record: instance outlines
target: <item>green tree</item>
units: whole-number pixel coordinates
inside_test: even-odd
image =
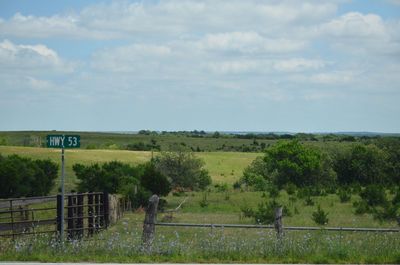
[[[387,170],[388,176],[388,181],[392,184],[396,184],[400,183],[400,138],[398,137],[385,137],[383,138],[379,138],[376,143],[379,148],[386,153]]]
[[[3,198],[27,196],[43,196],[48,194],[54,186],[57,177],[58,165],[49,160],[33,160],[29,158],[21,157],[17,155],[13,155],[6,157],[0,156],[0,197]]]
[[[279,187],[283,187],[285,184],[292,183],[298,186],[333,185],[335,181],[335,174],[325,156],[316,150],[305,146],[296,140],[290,141],[281,141],[266,150],[264,160],[269,173],[273,178],[274,181]]]
[[[82,192],[93,191],[106,191],[112,193],[117,193],[121,186],[122,181],[127,178],[131,178],[139,180],[140,172],[138,168],[116,161],[105,163],[103,165],[95,164],[87,166],[81,164],[77,164],[73,165],[73,169],[77,177],[80,181],[78,184],[78,190]]]
[[[166,176],[156,169],[155,165],[151,162],[149,162],[144,165],[144,169],[142,174],[140,180],[141,185],[146,189],[159,196],[167,196],[171,190],[171,185],[169,181]]]
[[[211,184],[211,178],[208,173],[208,171],[204,169],[204,162],[202,159],[195,157],[194,153],[188,152],[179,151],[175,152],[163,152],[159,155],[155,157],[154,162],[155,167],[159,171],[169,179],[173,188],[185,188],[194,190],[203,189]]]
[[[359,144],[354,146],[348,151],[341,154],[337,157],[334,166],[340,184],[351,184],[358,183],[362,185],[377,184],[383,184],[387,182],[387,173],[388,169],[387,158],[387,154],[374,145],[361,145]]]

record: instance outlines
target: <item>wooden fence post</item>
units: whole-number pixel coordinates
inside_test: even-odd
[[[146,209],[146,213],[143,228],[143,233],[142,238],[144,246],[146,250],[146,251],[150,251],[151,249],[152,242],[154,238],[155,226],[157,211],[157,209],[159,201],[159,197],[156,195],[152,195],[149,200],[149,201],[148,205]]]
[[[283,209],[282,207],[279,207],[275,209],[275,220],[274,224],[277,235],[277,238],[282,238],[283,234],[282,214]]]

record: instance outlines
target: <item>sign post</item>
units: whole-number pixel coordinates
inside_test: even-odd
[[[64,185],[65,173],[65,148],[80,148],[80,135],[47,135],[46,139],[47,147],[50,148],[61,148],[61,219],[60,239],[63,243],[64,235],[64,201],[65,189]]]

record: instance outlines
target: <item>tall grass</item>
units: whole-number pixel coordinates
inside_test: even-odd
[[[22,237],[15,240],[1,240],[0,245],[1,249],[0,260],[24,260],[54,262],[66,261],[125,262],[264,262],[295,263],[300,262],[325,263],[400,263],[400,238],[397,233],[334,233],[326,231],[314,232],[287,232],[282,239],[277,239],[274,231],[259,229],[235,229],[183,228],[157,227],[156,232],[156,237],[151,248],[147,249],[143,247],[141,239],[141,227],[139,223],[133,225],[125,220],[116,228],[102,233],[89,240],[74,240],[60,244],[56,238],[48,235],[38,235],[30,237]]]

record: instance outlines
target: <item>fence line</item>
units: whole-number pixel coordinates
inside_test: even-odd
[[[87,193],[77,193],[65,194],[66,203],[61,208],[61,195],[52,196],[34,197],[0,199],[0,237],[14,237],[20,235],[25,235],[39,233],[59,233],[61,228],[61,222],[65,222],[67,226],[63,229],[68,233],[68,238],[80,238],[87,234],[89,236],[100,230],[106,229],[111,224],[115,223],[123,214],[125,210],[126,202],[114,195],[110,195],[106,192],[89,192]],[[65,210],[64,220],[61,220],[61,212]],[[52,202],[52,205],[40,205],[45,202]],[[40,227],[39,231],[36,230]]]
[[[302,231],[335,231],[358,232],[400,232],[400,229],[390,228],[362,228],[340,227],[301,227],[287,226],[283,226],[283,230]],[[248,228],[269,229],[275,229],[275,225],[254,225],[232,224],[206,224],[184,223],[162,223],[158,222],[154,224],[157,226],[181,227],[197,227],[220,228]]]

